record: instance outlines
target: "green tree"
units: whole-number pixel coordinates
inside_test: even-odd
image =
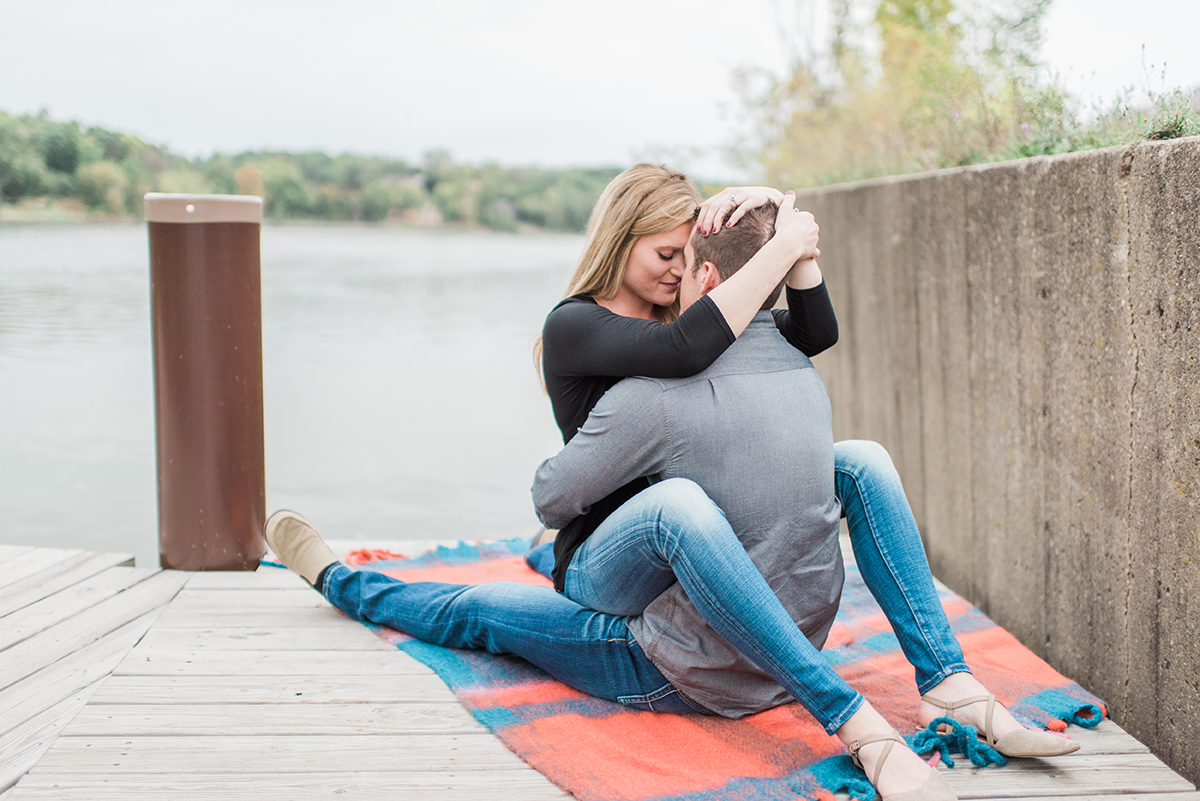
[[[35,153],[28,135],[19,122],[8,115],[0,112],[0,203],[17,201],[25,197],[36,197],[42,193],[46,185],[46,177],[42,161]]]
[[[346,220],[351,218],[350,204],[346,195],[340,188],[332,184],[327,184],[318,188],[314,202],[313,211],[314,215],[322,219],[331,220]]]
[[[193,194],[208,194],[214,191],[204,174],[189,167],[166,171],[159,178],[158,183],[160,191],[170,193]]]
[[[299,168],[293,163],[279,156],[274,156],[259,165],[266,195],[264,209],[265,213],[274,218],[297,217],[307,216],[311,213],[312,199],[308,187]]]
[[[360,209],[361,219],[368,222],[376,222],[386,219],[392,207],[392,197],[388,188],[378,183],[372,183],[362,191]]]
[[[49,170],[70,175],[74,174],[80,163],[80,133],[77,125],[72,124],[50,123],[44,127],[41,146],[44,163]]]
[[[125,213],[127,197],[126,192],[128,180],[120,165],[110,161],[98,161],[81,168],[78,177],[80,200],[91,209],[112,214]]]
[[[95,143],[100,152],[100,158],[119,163],[125,160],[137,141],[135,138],[98,127],[90,127],[86,133],[87,137]]]
[[[237,194],[238,190],[233,160],[229,156],[217,155],[209,159],[202,167],[202,172],[206,182],[214,192],[221,194]]]
[[[403,211],[422,208],[426,203],[430,202],[429,196],[424,190],[422,185],[409,181],[403,181],[392,186],[392,200],[393,208]]]
[[[488,227],[494,230],[509,232],[518,231],[516,206],[507,198],[498,198],[485,205],[482,211],[480,221]]]

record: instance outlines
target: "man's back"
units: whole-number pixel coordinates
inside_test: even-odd
[[[837,532],[840,510],[835,498],[830,408],[824,385],[809,360],[781,338],[769,313],[762,311],[730,349],[706,371],[687,379],[626,379],[607,393],[570,446],[557,459],[581,459],[582,465],[558,464],[563,476],[555,476],[555,459],[542,465],[535,483],[535,501],[549,525],[569,519],[610,484],[647,474],[656,479],[685,477],[698,483],[722,510],[751,557],[800,628],[818,647],[824,642],[838,605],[843,575]],[[630,619],[630,630],[648,656],[683,694],[714,712],[736,717],[774,706],[788,698],[781,688],[707,626],[678,584],[651,603],[642,617]],[[596,486],[579,488],[579,475],[593,475]]]

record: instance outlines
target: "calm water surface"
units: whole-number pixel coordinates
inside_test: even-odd
[[[545,315],[560,296],[583,241],[580,237],[345,228],[264,228],[262,235],[267,507],[300,510],[332,538],[401,539],[525,536],[536,528],[528,491],[534,467],[562,443],[532,367],[531,348]],[[156,503],[147,247],[145,226],[0,226],[0,543],[134,552],[140,565],[157,565]]]

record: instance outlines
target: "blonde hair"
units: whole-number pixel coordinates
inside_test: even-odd
[[[586,229],[585,246],[564,297],[584,294],[600,300],[612,300],[621,288],[631,251],[640,238],[669,231],[695,219],[701,199],[695,186],[685,175],[662,165],[642,163],[625,170],[608,184],[592,211]],[[677,298],[670,306],[655,306],[655,316],[661,322],[671,322],[679,315],[679,302]],[[535,364],[540,377],[542,373],[542,340],[539,336],[534,348]]]

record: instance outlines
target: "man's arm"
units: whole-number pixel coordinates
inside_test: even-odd
[[[600,399],[579,431],[557,455],[543,462],[536,471],[532,490],[533,500],[538,517],[548,528],[560,528],[586,511],[593,504],[634,479],[661,473],[668,461],[661,391],[655,381],[633,378],[620,381]]]

